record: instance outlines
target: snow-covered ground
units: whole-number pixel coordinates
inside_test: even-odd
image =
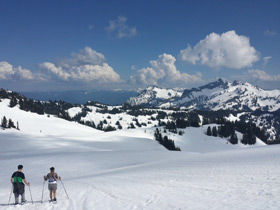
[[[280,210],[280,184],[279,180],[280,164],[280,146],[263,146],[258,141],[258,146],[248,147],[227,144],[225,139],[210,137],[205,135],[206,128],[187,128],[183,136],[169,135],[183,151],[179,152],[168,151],[158,144],[153,138],[153,130],[156,128],[125,130],[106,133],[87,127],[51,116],[41,116],[5,106],[0,106],[0,117],[5,116],[19,122],[20,131],[14,129],[0,130],[0,209],[11,209],[15,208],[33,210],[38,209],[81,210],[148,210],[223,209],[237,210],[250,209],[258,210],[269,209]],[[30,201],[29,189],[31,190],[34,203],[28,203],[23,206],[16,207],[7,205],[11,189],[10,177],[17,168],[17,164],[23,164],[26,177],[31,184],[30,188],[26,187],[26,198]],[[47,174],[52,166],[56,167],[56,172],[61,176],[70,199],[66,195],[60,182],[58,186],[58,204],[49,204],[47,185],[45,185],[43,204],[41,204],[41,200],[43,185],[43,175]],[[13,196],[10,202],[14,202]]]

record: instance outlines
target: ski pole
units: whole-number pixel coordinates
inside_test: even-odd
[[[68,199],[69,199],[69,197],[63,183],[61,179],[60,180],[61,182],[63,187]]]
[[[43,182],[43,188],[42,192],[41,205],[43,202],[43,196],[45,183],[45,179]]]
[[[13,185],[12,185],[10,194],[8,204],[9,206],[10,204],[11,195],[13,190]]]
[[[33,198],[32,197],[30,185],[29,186],[29,190],[32,203],[33,205]]]

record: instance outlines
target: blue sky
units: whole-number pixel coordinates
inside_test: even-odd
[[[250,82],[266,89],[280,88],[280,1],[274,0],[231,1],[225,0],[207,1],[193,0],[163,0],[159,1],[107,0],[98,1],[92,0],[49,0],[45,1],[31,0],[0,0],[0,87],[15,90],[28,91],[55,90],[100,89],[132,89],[155,85],[162,87],[185,88],[195,87],[214,80],[220,77],[231,81],[236,79]]]

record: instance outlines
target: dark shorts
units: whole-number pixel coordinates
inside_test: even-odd
[[[49,190],[57,190],[57,183],[55,184],[49,184],[48,187]]]
[[[22,195],[24,193],[25,189],[25,185],[22,183],[13,183],[13,193],[16,193]]]

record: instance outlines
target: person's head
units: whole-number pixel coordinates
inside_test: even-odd
[[[50,170],[52,172],[54,172],[55,168],[53,167],[51,167]]]
[[[22,171],[23,167],[23,165],[18,165],[18,170],[21,171]]]

